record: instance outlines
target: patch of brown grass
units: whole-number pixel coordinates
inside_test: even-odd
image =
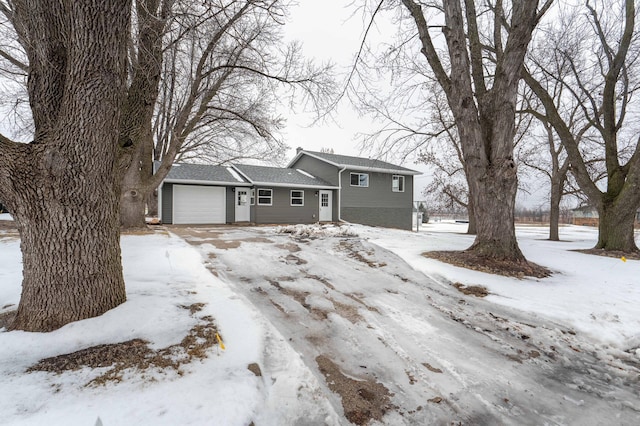
[[[390,401],[390,392],[384,385],[372,379],[368,378],[361,380],[355,380],[342,373],[339,367],[328,357],[324,355],[319,355],[316,359],[320,371],[324,376],[329,389],[340,395],[346,418],[353,424],[360,425],[366,425],[372,420],[380,421],[386,412],[390,409],[394,408]]]
[[[486,297],[489,293],[485,287],[481,286],[474,285],[470,286],[466,286],[461,283],[457,282],[452,284],[456,289],[466,295],[471,295],[477,297]]]
[[[180,343],[156,350],[149,348],[148,343],[140,338],[114,344],[99,345],[71,353],[44,359],[28,369],[27,372],[42,371],[59,374],[84,368],[109,368],[104,373],[90,381],[85,386],[103,385],[109,382],[121,382],[125,372],[133,370],[140,372],[156,369],[171,369],[182,375],[181,367],[193,361],[207,358],[209,349],[218,344],[216,336],[217,330],[213,318],[209,316],[202,316],[199,321],[187,334]],[[203,308],[205,304],[198,303],[182,307],[189,310],[192,315],[198,312]]]
[[[551,271],[544,267],[531,262],[515,262],[508,260],[503,260],[490,258],[478,255],[472,252],[464,251],[433,251],[421,253],[425,257],[430,258],[460,267],[479,271],[491,274],[520,278],[521,279],[527,276],[538,278],[543,278],[551,276]]]

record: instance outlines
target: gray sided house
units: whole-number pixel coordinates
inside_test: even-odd
[[[160,220],[167,224],[208,224],[243,223],[268,224],[311,223],[336,220],[331,201],[336,188],[324,181],[302,171],[281,168],[243,165],[219,166],[184,164],[175,164],[161,185],[159,192]]]
[[[420,172],[379,160],[302,150],[298,149],[297,154],[287,167],[302,169],[340,188],[336,195],[335,201],[339,215],[337,220],[369,225],[407,229],[412,229],[413,195],[413,177]]]
[[[167,224],[220,224],[231,223],[286,224],[344,221],[369,225],[412,229],[413,178],[418,172],[383,161],[300,150],[287,168],[244,165],[217,166],[186,164],[175,164],[161,185],[159,191],[160,220]]]

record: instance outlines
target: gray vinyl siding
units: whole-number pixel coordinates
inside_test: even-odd
[[[173,184],[169,183],[164,183],[162,187],[162,203],[161,207],[162,211],[162,222],[165,224],[172,224],[173,191]]]
[[[338,168],[334,166],[306,155],[302,155],[291,168],[304,170],[310,174],[327,182],[334,186],[338,186]]]
[[[257,204],[257,194],[256,197],[256,204],[252,209],[252,214],[251,218],[254,223],[263,224],[297,224],[314,223],[318,221],[319,207],[318,201],[319,197],[315,195],[316,190],[312,189],[286,188],[277,188],[264,186],[256,187],[256,195],[259,189],[273,189],[272,206],[262,206]],[[297,190],[304,191],[304,206],[290,206],[290,190]]]
[[[341,207],[341,219],[350,222],[376,226],[394,227],[404,229],[412,229],[413,175],[404,175],[404,192],[392,192],[392,173],[365,172],[346,169],[343,173],[342,180]],[[350,172],[359,173],[369,173],[369,187],[350,186]]]
[[[235,193],[232,189],[232,187],[226,187],[226,195],[225,199],[226,203],[226,222],[231,223],[235,222]]]
[[[412,229],[412,208],[389,208],[353,207],[343,207],[342,212],[342,220],[349,222],[373,226],[377,226],[410,230]]]

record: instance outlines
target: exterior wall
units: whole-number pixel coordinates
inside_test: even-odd
[[[380,208],[358,207],[347,207],[342,209],[342,219],[348,222],[363,224],[373,226],[377,226],[410,230],[412,229],[412,217],[413,213],[412,208]]]
[[[319,207],[318,197],[314,194],[318,191],[314,189],[282,188],[261,186],[256,188],[256,203],[252,208],[251,220],[255,223],[260,224],[299,224],[314,223],[318,221]],[[258,205],[258,189],[273,189],[272,206],[264,206]],[[290,190],[299,190],[304,191],[304,206],[290,206]]]
[[[346,169],[342,175],[341,208],[341,220],[368,225],[390,227],[412,230],[413,190],[413,175],[404,175],[404,192],[392,192],[392,173],[368,172],[369,178],[369,187],[358,187],[350,185],[350,172],[367,173]]]
[[[334,186],[338,186],[338,168],[324,162],[308,156],[309,155],[302,155],[291,168],[303,170],[318,178],[322,179],[330,183]]]
[[[235,192],[233,192],[232,187],[226,187],[226,195],[225,199],[226,203],[226,223],[231,223],[235,222]]]
[[[162,191],[161,204],[160,208],[162,209],[162,222],[165,224],[173,224],[173,183],[164,183],[162,187]]]

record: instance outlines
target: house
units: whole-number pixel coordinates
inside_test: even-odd
[[[299,150],[295,158],[284,168],[237,164],[229,166],[219,166],[188,164],[175,164],[159,188],[159,215],[162,222],[168,224],[214,224],[237,223],[274,224],[344,221],[372,225],[412,229],[413,178],[418,172],[378,160]]]
[[[214,224],[237,223],[277,224],[292,223],[314,223],[320,221],[333,221],[334,217],[330,200],[335,187],[304,172],[292,169],[244,165],[220,166],[185,164],[174,164],[159,189],[160,221],[169,224]]]
[[[288,165],[289,168],[302,169],[340,188],[334,194],[334,202],[337,206],[338,220],[369,225],[407,229],[412,229],[413,199],[413,177],[422,173],[379,160],[320,152],[308,151],[298,148],[296,155]]]

